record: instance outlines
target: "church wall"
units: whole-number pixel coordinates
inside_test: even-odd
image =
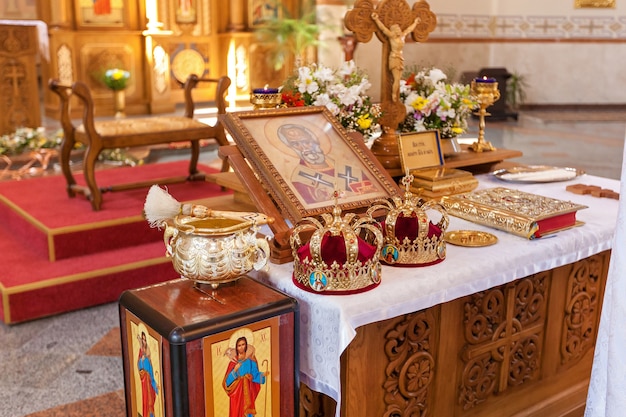
[[[526,78],[526,105],[576,104],[598,104],[619,105],[626,104],[622,92],[626,87],[626,76],[621,71],[626,44],[626,2],[615,1],[615,8],[575,8],[576,1],[587,2],[592,0],[572,0],[564,2],[483,0],[472,2],[461,0],[429,1],[430,7],[437,14],[438,26],[425,44],[407,43],[404,53],[406,65],[437,66],[452,70],[458,76],[464,72],[473,72],[485,67],[503,67]],[[228,56],[230,49],[234,55],[247,55],[251,64],[245,70],[237,63],[238,72],[233,77],[236,81],[238,99],[245,99],[245,92],[270,80],[273,85],[283,80],[286,74],[268,74],[259,72],[264,56],[263,48],[255,44],[246,26],[248,2],[243,0],[229,1],[229,7],[217,7],[212,0],[197,1],[200,20],[189,32],[175,22],[175,2],[159,1],[159,16],[166,29],[174,30],[170,39],[160,38],[166,49],[173,54],[179,49],[205,48],[200,51],[210,73],[217,74],[229,71]],[[71,7],[75,0],[62,0],[54,7],[44,0],[5,0],[0,3],[0,19],[42,19],[56,26],[52,31],[58,37],[62,31],[70,31],[70,50],[78,59],[82,43],[76,43],[85,30],[76,30]],[[322,42],[318,49],[318,62],[334,67],[339,66],[344,58],[344,52],[337,38],[344,33],[343,17],[354,0],[317,0],[317,18],[320,25]],[[379,99],[381,64],[381,44],[374,38],[367,44],[357,46],[355,53],[356,63],[369,73],[373,86],[371,92],[375,99]],[[156,103],[148,95],[150,89],[142,87],[129,93],[129,107],[135,105],[139,113]],[[233,4],[241,4],[243,31],[229,28],[234,13]],[[119,33],[142,43],[142,23],[132,27],[135,33]],[[135,64],[139,72],[146,72],[141,57],[144,45],[133,51],[139,55]],[[170,106],[182,99],[175,83],[171,92]],[[296,2],[291,0],[285,2],[293,6]]]
[[[525,105],[584,105],[588,104],[623,105],[626,101],[622,92],[626,87],[626,76],[619,70],[623,65],[626,48],[626,3],[617,1],[614,8],[575,8],[575,0],[564,2],[547,2],[540,0],[517,2],[496,0],[471,2],[461,0],[441,1],[430,0],[430,8],[437,14],[438,26],[425,44],[408,42],[404,48],[405,66],[437,66],[443,69],[450,69],[458,77],[464,72],[474,72],[487,67],[506,67],[509,72],[522,75],[527,83]],[[369,43],[357,45],[355,59],[359,67],[367,70],[373,85],[371,92],[375,99],[380,99],[381,43],[374,37]],[[322,63],[333,66],[343,54],[338,41],[329,38],[319,56]],[[342,23],[346,8],[326,0],[321,7],[318,0],[318,9],[323,9],[326,21]]]
[[[2,0],[0,3],[0,20],[24,19],[31,20],[37,19],[37,9],[35,0]]]

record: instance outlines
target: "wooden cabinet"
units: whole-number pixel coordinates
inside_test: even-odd
[[[290,417],[295,415],[296,399],[296,337],[297,305],[295,299],[247,277],[243,277],[233,283],[221,285],[215,292],[210,286],[198,288],[190,280],[182,279],[126,292],[120,297],[120,312],[127,412],[128,416],[144,415],[152,409],[160,408],[156,415],[175,416],[198,416],[227,415],[238,394],[230,385],[230,377],[242,388],[256,390],[252,406],[256,407],[259,415]],[[234,358],[233,353],[244,341],[246,349],[245,359]],[[244,372],[247,365],[252,384],[246,385]],[[240,367],[234,367],[240,361]]]
[[[609,250],[577,262],[530,276],[420,311],[358,328],[356,337],[342,355],[342,416],[445,416],[450,417],[583,416],[610,256]],[[305,388],[301,394],[301,416],[334,416],[334,402]]]

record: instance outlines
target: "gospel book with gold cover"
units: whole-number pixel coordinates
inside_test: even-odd
[[[488,226],[531,239],[538,238],[555,232],[583,224],[575,219],[577,211],[588,207],[583,205],[513,189],[499,187],[479,190],[468,193],[442,197],[441,202],[449,214],[470,221]]]

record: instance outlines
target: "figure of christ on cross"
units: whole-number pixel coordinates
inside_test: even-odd
[[[410,6],[406,0],[379,0],[375,3],[371,0],[355,0],[353,8],[347,11],[344,20],[345,25],[348,30],[352,31],[357,42],[362,43],[368,43],[374,34],[383,42],[383,68],[381,80],[381,105],[383,116],[379,119],[384,134],[374,140],[371,148],[372,152],[393,177],[402,175],[396,132],[399,124],[406,118],[406,109],[400,98],[400,84],[404,69],[404,61],[403,52],[406,36],[410,34],[413,41],[422,42],[427,40],[428,36],[436,27],[436,15],[432,12],[426,0],[417,0]]]
[[[381,93],[383,115],[380,121],[384,132],[395,132],[399,123],[403,121],[406,115],[405,108],[400,100],[399,93],[400,82],[404,71],[404,63],[403,50],[406,38],[409,34],[414,41],[421,42],[427,41],[428,35],[436,28],[436,17],[425,0],[416,1],[411,7],[406,0],[380,0],[376,2],[369,0],[356,0],[352,9],[347,11],[344,20],[346,28],[352,32],[356,41],[360,43],[368,43],[374,34],[383,42],[383,67]],[[375,155],[380,142],[396,142],[395,134],[384,134],[374,141],[373,150]],[[381,161],[385,167],[387,162]]]
[[[391,72],[393,78],[392,89],[392,101],[397,102],[400,96],[400,82],[404,69],[404,64],[403,49],[406,36],[415,29],[421,18],[416,17],[411,25],[403,31],[398,24],[392,24],[388,29],[383,23],[375,11],[371,16],[377,26],[386,36],[390,46],[390,50],[388,60],[388,67]]]

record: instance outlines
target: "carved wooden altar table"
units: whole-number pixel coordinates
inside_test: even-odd
[[[422,268],[401,268],[383,267],[381,286],[365,293],[347,296],[314,295],[297,289],[291,281],[292,263],[271,266],[256,277],[297,298],[300,306],[300,346],[301,416],[349,416],[545,416],[582,415],[586,394],[619,201],[573,194],[564,189],[573,182],[597,185],[603,188],[619,189],[619,181],[586,175],[572,181],[543,184],[507,184],[489,175],[479,175],[480,188],[503,186],[581,203],[589,207],[578,212],[577,219],[586,224],[541,239],[529,240],[452,217],[448,230],[469,229],[487,231],[497,236],[498,244],[485,247],[462,247],[447,245],[447,259],[440,264]]]

